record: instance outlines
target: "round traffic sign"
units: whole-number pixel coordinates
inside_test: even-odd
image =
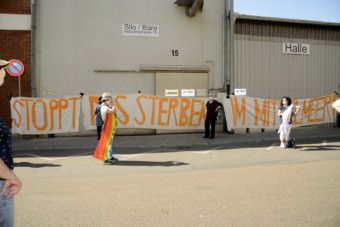
[[[6,70],[10,75],[18,77],[19,76],[23,74],[24,70],[24,66],[22,62],[18,60],[14,59],[8,61],[11,63],[6,67]]]

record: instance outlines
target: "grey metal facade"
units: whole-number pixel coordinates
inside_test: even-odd
[[[234,36],[234,67],[233,88],[246,88],[249,96],[264,98],[279,98],[285,95],[290,96],[295,99],[313,97],[331,94],[334,91],[339,91],[340,81],[340,24],[316,22],[300,21],[284,19],[264,18],[239,15],[235,17]],[[283,53],[282,48],[283,43],[308,44],[310,53],[308,55],[290,54]]]

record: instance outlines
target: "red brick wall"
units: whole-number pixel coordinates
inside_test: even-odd
[[[25,69],[24,74],[20,77],[21,83],[21,96],[31,97],[31,72],[30,74],[31,66],[31,31],[0,30],[0,59],[4,60],[17,59],[23,62]],[[0,88],[0,117],[4,119],[9,126],[11,126],[10,105],[9,98],[12,96],[19,96],[18,78],[7,74],[5,77],[4,84]],[[0,13],[13,14],[30,14],[31,10],[30,8],[31,6],[30,0],[0,0]]]
[[[31,1],[29,0],[0,0],[0,13],[11,14],[31,14]]]

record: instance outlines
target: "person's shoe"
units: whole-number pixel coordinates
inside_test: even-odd
[[[285,144],[283,143],[281,143],[280,146],[282,148],[286,148]]]
[[[107,160],[104,161],[104,164],[116,164],[119,160],[116,158],[112,157],[111,159]]]
[[[208,138],[213,139],[215,138],[212,136]]]
[[[118,162],[120,160],[114,157],[113,157],[109,160]]]
[[[111,159],[107,161],[109,162],[107,163],[112,164],[116,164],[118,162],[115,160]]]

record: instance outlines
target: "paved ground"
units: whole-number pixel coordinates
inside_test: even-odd
[[[14,139],[13,144],[15,152],[16,172],[24,184],[23,190],[16,198],[16,226],[335,226],[340,226],[340,198],[338,194],[340,187],[340,128],[300,128],[293,131],[298,143],[297,149],[282,149],[278,147],[277,134],[272,132],[236,135],[220,134],[213,140],[202,139],[200,134],[185,134],[142,136],[120,136],[116,138],[117,157],[121,160],[118,165],[105,165],[100,161],[93,159],[91,155],[96,145],[95,137],[60,137],[47,139]]]

